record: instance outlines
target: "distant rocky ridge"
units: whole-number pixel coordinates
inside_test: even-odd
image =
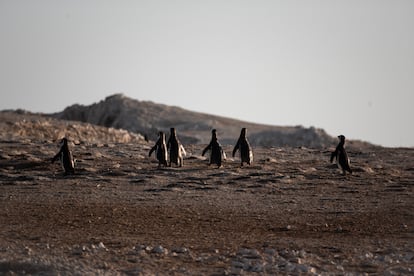
[[[97,103],[87,106],[76,104],[68,107],[61,112],[49,115],[55,118],[66,120],[85,122],[96,125],[126,130],[144,135],[154,141],[157,137],[157,133],[161,130],[169,133],[169,127],[176,127],[179,137],[183,143],[208,143],[211,136],[210,132],[212,128],[217,128],[219,140],[223,144],[234,144],[239,136],[241,127],[246,127],[248,131],[248,138],[252,145],[269,147],[286,146],[296,147],[300,146],[316,148],[331,146],[337,142],[336,138],[330,136],[323,130],[312,127],[306,128],[300,126],[290,127],[282,127],[256,124],[218,116],[189,111],[178,107],[159,104],[147,101],[140,101],[129,98],[121,94],[114,94]]]
[[[87,123],[59,120],[40,114],[34,114],[20,109],[15,111],[0,111],[0,139],[4,141],[20,141],[25,140],[43,142],[55,142],[66,136],[72,142],[78,144],[85,144],[126,143],[144,143],[144,138],[142,135],[123,130],[98,126]]]

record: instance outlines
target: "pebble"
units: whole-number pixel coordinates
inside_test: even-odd
[[[164,246],[159,245],[155,247],[151,250],[151,253],[162,254],[167,254],[168,252],[168,250],[163,247]]]
[[[373,271],[377,271],[384,275],[406,275],[414,273],[414,251],[410,249],[402,249],[389,250],[385,253],[379,249],[344,258],[336,258],[335,262],[327,260],[323,257],[301,249],[297,250],[284,248],[265,247],[260,249],[243,247],[235,251],[212,250],[208,252],[200,253],[191,252],[187,247],[177,247],[167,248],[162,245],[135,245],[129,253],[129,262],[135,264],[155,258],[171,258],[187,260],[190,255],[192,262],[197,262],[199,266],[220,262],[224,265],[223,274],[228,275],[262,274],[269,275],[287,274],[298,275],[303,274],[307,275],[334,274],[359,274],[360,270],[355,270],[356,267],[366,267]],[[78,245],[71,249],[73,254],[88,258],[107,252],[109,250],[102,241],[96,244]],[[61,271],[61,265],[46,259],[34,262],[40,267],[44,267],[53,271]],[[20,249],[30,258],[39,257],[30,247],[24,247]],[[92,271],[87,265],[79,268],[87,274]],[[182,267],[180,271],[185,274],[192,274],[188,267]],[[110,270],[110,266],[104,263],[98,269]],[[0,253],[6,251],[6,248],[0,248]],[[101,274],[96,271],[89,274]]]
[[[177,248],[173,248],[172,251],[172,252],[176,253],[181,254],[189,253],[189,250],[185,247],[175,247]]]

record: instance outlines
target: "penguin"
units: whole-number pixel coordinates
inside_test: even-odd
[[[60,142],[60,146],[61,146],[60,150],[52,159],[52,163],[53,163],[59,159],[61,163],[63,169],[66,175],[75,173],[74,166],[74,160],[72,154],[72,152],[70,151],[67,138],[63,138]]]
[[[174,163],[180,167],[184,166],[183,165],[183,155],[186,155],[186,152],[183,146],[180,142],[177,137],[175,128],[171,128],[170,131],[170,136],[167,143],[167,149],[169,153],[170,160],[169,165],[170,168],[172,163]]]
[[[221,161],[226,159],[226,155],[222,148],[222,147],[218,141],[217,136],[216,129],[212,129],[212,137],[210,142],[208,146],[203,150],[202,155],[203,156],[209,149],[210,151],[210,160],[209,165],[214,164],[215,164],[220,168],[222,163],[223,162]]]
[[[349,165],[350,161],[348,157],[347,153],[344,147],[345,141],[345,136],[343,135],[339,135],[338,137],[340,141],[335,150],[335,151],[331,153],[330,162],[332,163],[335,157],[337,164],[338,168],[342,170],[344,176],[345,175],[346,175],[347,170],[352,175],[352,171]]]
[[[164,132],[160,131],[159,134],[159,138],[156,143],[151,149],[149,153],[149,158],[154,150],[155,152],[156,150],[156,157],[158,161],[158,167],[161,167],[161,165],[167,166],[167,149],[165,140],[165,136]]]
[[[253,161],[253,153],[250,145],[246,137],[246,128],[242,128],[240,136],[233,150],[232,156],[234,157],[237,150],[241,151],[240,152],[241,164],[241,166],[243,166],[243,162],[246,162],[250,166]]]

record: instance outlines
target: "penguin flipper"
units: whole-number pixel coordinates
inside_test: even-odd
[[[180,146],[179,146],[181,151],[184,156],[188,155],[187,154],[184,147],[182,147],[184,146],[180,144]]]
[[[149,156],[148,154],[149,158],[156,149],[156,146],[154,146],[154,148],[153,146],[149,152]]]
[[[334,158],[336,158],[337,153],[336,152],[338,151],[335,151],[331,153],[330,160],[331,164],[333,162]]]
[[[62,152],[62,150],[60,150],[51,160],[52,164],[53,163],[58,160],[60,159]]]
[[[211,149],[211,142],[202,152],[202,156],[204,156],[207,151]]]
[[[235,155],[235,153],[236,153],[240,146],[240,139],[239,139],[234,148],[232,153],[232,157],[236,156]]]

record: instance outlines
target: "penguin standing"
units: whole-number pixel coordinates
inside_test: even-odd
[[[350,161],[348,157],[347,153],[344,147],[345,141],[345,136],[343,135],[339,135],[338,137],[340,141],[336,148],[334,152],[331,153],[330,162],[333,162],[333,159],[336,158],[336,161],[338,166],[342,171],[344,176],[345,175],[347,170],[352,175],[352,171],[349,165]]]
[[[169,165],[171,168],[171,164],[174,163],[180,167],[184,166],[183,165],[183,155],[186,155],[185,149],[178,139],[177,137],[175,128],[171,128],[170,131],[170,136],[167,143],[167,150],[169,151],[169,155],[170,159]]]
[[[52,163],[53,163],[59,159],[61,163],[63,169],[66,175],[75,173],[74,168],[74,160],[72,154],[72,152],[70,151],[67,138],[63,138],[60,143],[61,148],[59,152],[52,158]]]
[[[154,150],[155,152],[156,150],[156,157],[158,161],[158,167],[161,167],[161,165],[167,166],[167,149],[165,139],[165,135],[161,130],[159,133],[159,138],[156,143],[151,149],[149,153],[149,158]]]
[[[203,156],[209,149],[210,151],[210,160],[209,165],[214,164],[215,164],[219,167],[221,167],[222,159],[224,160],[226,159],[226,155],[217,139],[216,129],[212,129],[212,137],[210,142],[208,146],[203,150],[202,155]]]
[[[250,166],[253,161],[253,153],[250,145],[246,137],[246,128],[242,128],[240,136],[233,150],[232,156],[234,157],[237,150],[241,151],[240,152],[241,164],[241,166],[243,166],[243,162],[246,162]]]

